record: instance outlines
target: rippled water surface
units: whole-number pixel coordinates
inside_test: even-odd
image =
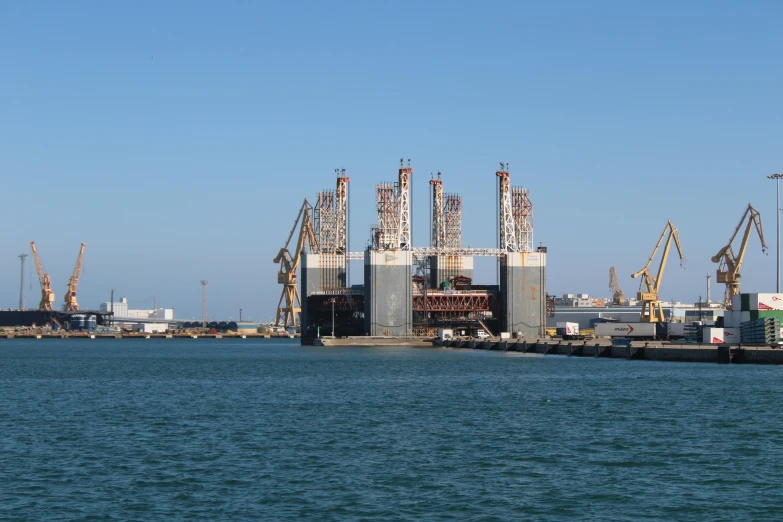
[[[0,340],[0,519],[13,520],[303,520],[743,520],[780,519],[783,515],[783,406],[781,402],[782,367],[685,364],[405,348],[308,348],[289,342],[238,340],[109,340]]]

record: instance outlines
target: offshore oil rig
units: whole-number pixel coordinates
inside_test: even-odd
[[[344,169],[336,169],[336,189],[317,193],[314,206],[304,199],[287,241],[273,261],[279,265],[278,281],[284,287],[277,308],[277,324],[301,328],[303,344],[318,336],[370,336],[395,337],[432,336],[442,327],[470,332],[482,329],[493,337],[505,332],[516,338],[533,339],[544,337],[547,312],[546,275],[546,247],[533,247],[533,206],[527,189],[512,186],[507,163],[501,163],[495,174],[497,189],[497,235],[495,247],[465,248],[462,239],[462,196],[445,192],[441,172],[430,178],[430,246],[416,248],[412,243],[411,196],[412,167],[400,160],[397,181],[378,184],[376,188],[377,223],[371,229],[371,236],[364,251],[351,252],[349,233],[349,179]],[[496,257],[498,264],[498,282],[493,285],[473,284],[473,261],[476,256]],[[363,284],[348,285],[350,260],[364,260]]]

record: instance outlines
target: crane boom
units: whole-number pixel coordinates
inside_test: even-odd
[[[720,263],[717,272],[717,282],[726,284],[724,296],[724,307],[728,310],[732,309],[732,298],[740,293],[740,271],[747,248],[751,231],[755,227],[762,246],[762,252],[767,252],[767,247],[764,238],[760,213],[749,203],[740,221],[736,227],[727,245],[721,248],[716,255],[711,258],[712,262]],[[747,218],[748,221],[743,234],[738,253],[734,252],[732,244],[740,231]]]
[[[681,261],[685,262],[677,229],[669,219],[645,267],[632,275],[633,278],[643,277],[637,297],[642,303],[642,308],[640,318],[640,322],[662,322],[664,318],[662,307],[658,297],[663,276],[673,240],[675,244]],[[666,238],[657,274],[653,277],[649,269],[661,244],[664,243],[664,238]],[[647,285],[646,291],[641,290],[641,284]]]
[[[613,265],[610,269],[610,278],[609,287],[612,292],[612,300],[613,304],[618,305],[623,304],[625,300],[623,291],[621,290],[618,277],[616,271],[616,269]]]
[[[51,288],[51,281],[49,276],[45,271],[36,249],[34,242],[30,242],[30,244],[41,288],[41,300],[39,304],[39,311],[52,311],[55,300],[55,295]]]
[[[86,245],[82,242],[73,273],[70,278],[67,291],[64,298],[64,309],[67,311],[79,311],[79,306],[77,300],[77,290],[80,276],[82,269],[83,258],[84,250]]]
[[[312,221],[312,208],[307,199],[304,199],[285,244],[278,253],[273,262],[279,265],[278,282],[284,286],[278,304],[275,325],[279,326],[281,315],[283,316],[284,326],[297,327],[297,314],[301,312],[301,302],[298,291],[296,274],[303,254],[308,244],[312,250],[317,247]],[[299,225],[299,234],[296,242],[296,246],[293,256],[290,251],[289,247],[296,231],[297,225]]]

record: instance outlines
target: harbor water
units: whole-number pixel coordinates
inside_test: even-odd
[[[549,357],[483,351],[409,348],[323,348],[299,346],[296,341],[206,339],[172,340],[69,339],[0,341],[0,520],[768,520],[779,519],[783,504],[783,405],[780,398],[783,367],[687,364],[583,358]]]

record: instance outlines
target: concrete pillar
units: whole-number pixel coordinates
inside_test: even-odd
[[[372,336],[402,336],[412,333],[412,271],[413,257],[411,251],[382,251],[366,250],[365,254],[364,283],[365,315],[365,333]]]
[[[500,260],[500,283],[501,325],[502,331],[511,333],[520,332],[525,340],[533,340],[545,337],[546,309],[546,253],[540,252],[509,253]]]

